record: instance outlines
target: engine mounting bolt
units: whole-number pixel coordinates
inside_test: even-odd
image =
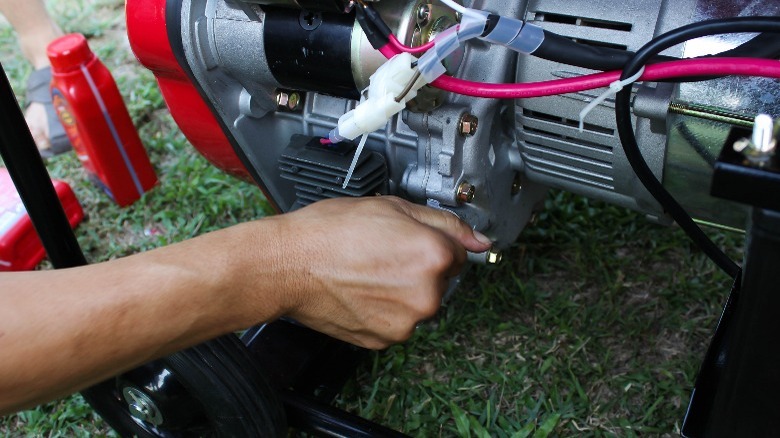
[[[289,97],[290,97],[288,93],[283,91],[277,91],[276,96],[276,102],[279,107],[281,107],[286,108],[289,102]]]
[[[287,108],[292,111],[297,111],[300,107],[301,101],[301,97],[300,93],[296,92],[291,92],[288,98],[287,107]]]
[[[458,186],[457,195],[457,200],[461,203],[469,203],[473,202],[475,196],[476,188],[475,186],[467,182],[463,182]]]
[[[417,22],[420,27],[424,27],[430,22],[431,16],[431,9],[429,4],[425,3],[420,5],[417,11]]]
[[[464,114],[460,119],[458,126],[459,133],[464,136],[472,136],[476,133],[478,126],[478,118],[471,114]]]
[[[488,250],[486,260],[488,265],[497,265],[503,260],[503,256],[502,252],[494,248],[490,248],[492,249]]]

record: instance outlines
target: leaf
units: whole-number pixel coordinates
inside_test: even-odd
[[[557,425],[561,417],[561,414],[555,414],[548,418],[544,422],[537,430],[535,434],[534,433],[534,438],[546,438],[553,430]]]
[[[454,418],[459,435],[463,437],[471,437],[469,422],[467,414],[457,406],[451,403],[450,408]]]

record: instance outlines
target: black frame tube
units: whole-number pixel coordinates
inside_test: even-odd
[[[3,115],[0,119],[0,154],[48,256],[55,268],[68,268],[87,264],[86,260],[61,204],[25,119],[4,69],[0,63],[0,107]]]

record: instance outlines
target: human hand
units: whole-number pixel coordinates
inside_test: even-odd
[[[277,217],[288,246],[283,255],[288,295],[280,298],[287,304],[285,314],[312,328],[332,336],[366,348],[379,349],[408,339],[419,322],[433,316],[439,308],[442,295],[449,285],[449,279],[457,275],[466,259],[466,250],[483,253],[492,246],[487,238],[475,232],[453,214],[412,204],[395,197],[376,197],[357,199],[337,199],[320,202],[290,214]]]

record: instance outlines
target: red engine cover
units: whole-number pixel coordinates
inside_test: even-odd
[[[207,159],[225,171],[249,180],[250,176],[225,136],[218,122],[175,57],[168,38],[166,19],[166,0],[127,0],[126,5],[127,27],[131,47],[138,60],[155,75],[166,103],[174,119],[192,145]]]

